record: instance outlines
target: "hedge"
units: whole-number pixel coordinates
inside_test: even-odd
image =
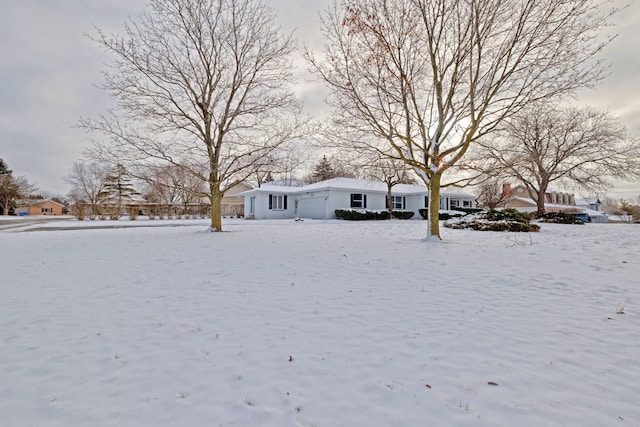
[[[414,216],[415,212],[406,210],[395,210],[391,213],[393,217],[399,219],[410,219]]]
[[[360,220],[386,220],[390,219],[389,211],[385,210],[380,211],[364,210],[335,209],[335,215],[337,219],[351,220],[355,221]]]
[[[439,212],[439,220],[448,220],[452,218],[461,217],[464,215],[460,214],[453,214],[446,212]],[[419,208],[419,213],[422,218],[422,219],[427,220],[428,218],[428,209],[426,208],[421,208],[420,210]],[[456,210],[458,209],[457,207]]]

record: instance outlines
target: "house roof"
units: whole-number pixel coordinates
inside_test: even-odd
[[[585,209],[583,210],[587,213],[589,217],[597,217],[599,216],[604,217],[608,217],[608,215],[606,213],[589,209]]]
[[[568,209],[572,209],[584,211],[585,209],[580,206],[574,205],[569,205],[545,202],[545,208]],[[538,206],[537,205],[534,199],[516,196],[512,196],[507,200],[517,200],[529,204],[534,207]]]
[[[61,207],[64,207],[64,205],[50,199],[25,199],[16,201],[17,206],[34,206],[42,203],[49,202],[57,205]]]
[[[260,187],[240,193],[242,195],[260,192],[296,194],[314,191],[320,191],[332,189],[383,193],[387,193],[387,185],[379,181],[373,181],[341,177],[327,180],[303,186],[299,186],[295,187],[269,184],[264,184]],[[392,191],[396,194],[406,195],[421,194],[427,194],[427,189],[424,185],[398,184],[392,187]],[[475,199],[475,196],[457,192],[441,192],[441,196],[455,196]]]

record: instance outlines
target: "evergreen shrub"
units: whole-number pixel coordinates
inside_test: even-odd
[[[360,220],[388,220],[390,217],[389,212],[386,210],[379,211],[367,210],[338,209],[337,209],[335,211],[335,215],[337,219],[351,220],[355,221]]]
[[[471,229],[481,231],[496,231],[519,232],[536,232],[540,230],[539,225],[530,223],[532,216],[527,213],[520,212],[514,209],[494,210],[490,210],[466,216],[444,224],[445,227],[456,229]]]
[[[394,210],[392,213],[393,217],[399,219],[411,219],[414,215],[415,214],[413,211],[403,210]]]
[[[549,223],[570,224],[584,224],[584,221],[576,217],[576,216],[560,212],[551,212],[538,216],[541,222]]]
[[[452,214],[448,212],[439,212],[439,220],[441,220],[445,221],[454,218],[461,217],[464,215],[462,214]],[[420,210],[419,208],[419,213],[422,218],[422,219],[427,220],[428,218],[428,209],[426,208],[421,208]],[[458,208],[455,209],[458,210]]]

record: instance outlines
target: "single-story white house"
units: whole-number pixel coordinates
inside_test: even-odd
[[[385,210],[386,206],[387,187],[385,183],[347,178],[335,178],[313,184],[296,187],[268,184],[240,193],[245,197],[244,212],[245,219],[290,219],[294,218],[335,219],[335,209],[354,209]],[[392,187],[392,201],[394,210],[410,210],[415,212],[414,219],[421,219],[419,210],[428,207],[428,192],[426,187],[419,185],[399,184]],[[476,207],[475,196],[454,192],[441,192],[440,205],[442,210],[453,210],[457,207]]]

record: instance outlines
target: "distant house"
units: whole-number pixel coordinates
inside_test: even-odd
[[[606,223],[610,221],[610,219],[608,215],[602,211],[602,204],[598,197],[594,198],[577,199],[575,200],[576,206],[585,210],[587,214],[589,222],[596,223]]]
[[[244,204],[245,198],[240,194],[246,191],[253,189],[252,185],[242,182],[234,185],[226,191],[221,201],[221,212],[223,217],[240,217],[244,215]]]
[[[294,218],[335,219],[335,209],[356,209],[379,210],[387,209],[387,185],[381,182],[344,178],[335,178],[312,184],[298,187],[266,184],[242,193],[245,199],[244,214],[246,219],[283,219]],[[426,187],[418,185],[399,184],[392,187],[392,201],[394,210],[409,210],[415,212],[414,219],[420,219],[419,210],[428,207],[428,192]],[[442,192],[440,200],[441,209],[450,210],[456,207],[475,207],[475,196],[452,192]]]
[[[14,210],[15,214],[19,216],[32,215],[62,215],[65,208],[64,205],[49,199],[35,199],[31,200],[20,200],[16,202],[17,207]]]
[[[601,202],[597,199],[582,199],[576,200],[573,194],[562,192],[557,192],[554,191],[545,193],[545,212],[560,212],[575,216],[580,219],[586,222],[603,223],[607,223],[607,216],[600,211]],[[501,205],[507,208],[512,208],[524,212],[537,212],[537,206],[536,202],[529,194],[527,189],[523,186],[516,186],[512,188],[510,184],[504,184],[503,188]],[[583,203],[588,200],[591,203]]]
[[[599,212],[603,211],[602,210],[602,204],[599,198],[587,198],[583,199],[576,199],[575,202],[576,206],[577,206]]]

